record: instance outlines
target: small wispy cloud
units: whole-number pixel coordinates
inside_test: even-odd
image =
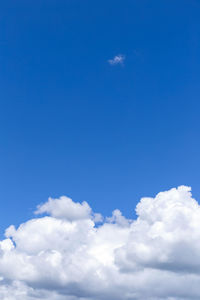
[[[110,65],[120,65],[118,64],[123,65],[124,64],[125,56],[126,55],[119,54],[115,56],[114,57],[113,59],[109,59],[108,62]]]

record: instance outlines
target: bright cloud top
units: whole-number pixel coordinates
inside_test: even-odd
[[[37,207],[36,214],[42,214],[42,217],[34,218],[22,224],[17,229],[11,225],[5,232],[5,239],[0,242],[0,295],[2,300],[35,300],[39,299],[60,300],[103,300],[107,299],[124,300],[147,300],[188,300],[200,298],[200,206],[192,197],[189,187],[181,186],[165,192],[161,192],[154,198],[142,198],[136,208],[137,220],[126,219],[119,210],[115,210],[111,216],[103,221],[101,215],[93,213],[91,208],[86,202],[76,203],[69,198],[50,199],[45,203]],[[99,220],[103,223],[95,225]]]
[[[117,55],[112,59],[108,60],[108,63],[111,65],[119,65],[117,64],[123,65],[125,58],[125,56],[120,54],[118,55]]]

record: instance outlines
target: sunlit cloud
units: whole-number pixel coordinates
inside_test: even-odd
[[[155,198],[142,198],[136,207],[137,219],[128,219],[117,209],[113,211],[112,216],[105,218],[94,212],[87,202],[78,203],[65,196],[57,199],[50,199],[45,203],[39,205],[36,210],[36,217],[27,221],[16,228],[12,225],[5,230],[5,239],[0,241],[0,299],[5,300],[39,300],[43,299],[54,300],[103,300],[107,299],[116,300],[128,300],[132,299],[141,300],[183,300],[200,299],[200,207],[197,201],[191,197],[191,189],[185,186],[181,186],[158,194]]]

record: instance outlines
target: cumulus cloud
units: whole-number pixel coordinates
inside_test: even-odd
[[[133,220],[125,218],[119,210],[115,210],[111,216],[103,220],[101,215],[94,213],[87,202],[77,203],[66,197],[51,199],[37,207],[36,216],[41,215],[23,223],[16,229],[12,224],[5,232],[5,239],[0,241],[0,299],[5,300],[40,300],[44,299],[55,300],[103,300],[107,299],[124,300],[183,300],[200,299],[200,207],[197,201],[191,197],[191,189],[185,186],[181,186],[159,194],[154,198],[142,198],[136,208],[137,218]]]
[[[71,221],[81,219],[87,219],[90,217],[91,213],[91,209],[87,202],[80,203],[76,203],[72,201],[73,200],[69,198],[64,196],[57,199],[48,198],[48,202],[38,206],[36,212],[35,210],[35,214],[41,214],[46,213],[56,218],[64,218]]]
[[[124,64],[125,56],[121,54],[114,56],[114,58],[113,59],[109,59],[108,62],[110,65],[120,65],[118,64],[123,65]]]

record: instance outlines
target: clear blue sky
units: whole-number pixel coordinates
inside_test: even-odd
[[[57,197],[65,194],[77,201],[87,200],[95,211],[110,215],[113,209],[118,208],[128,217],[132,216],[136,204],[141,196],[154,196],[157,192],[183,184],[192,186],[194,196],[200,198],[200,73],[200,1],[164,0],[146,1],[130,0],[122,1],[66,0],[14,1],[0,2],[0,189],[1,203],[0,208],[1,232],[12,223],[17,224],[29,218],[37,204],[47,200],[48,196]],[[119,54],[126,55],[124,65],[109,65],[108,60]]]

